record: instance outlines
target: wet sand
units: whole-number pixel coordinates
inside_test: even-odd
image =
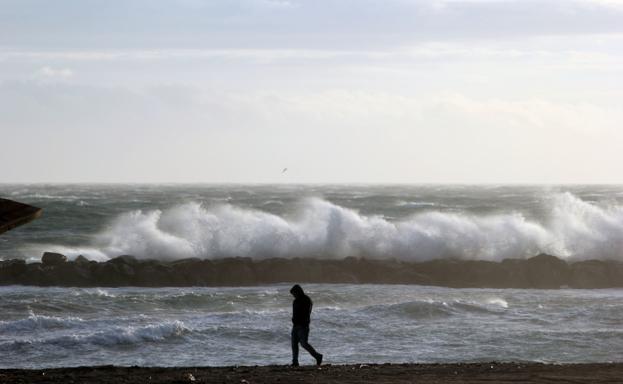
[[[0,383],[210,383],[232,383],[245,384],[274,383],[373,383],[377,384],[394,383],[600,383],[623,383],[623,363],[601,364],[575,364],[559,365],[528,363],[472,363],[467,364],[374,364],[307,366],[296,368],[285,366],[233,367],[186,367],[168,368],[146,367],[118,367],[110,366],[67,368],[36,370],[0,370]]]

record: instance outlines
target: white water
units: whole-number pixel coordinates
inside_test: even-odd
[[[310,342],[324,354],[327,363],[440,362],[485,361],[596,362],[623,361],[623,290],[522,290],[454,289],[414,286],[357,285],[303,285],[314,301]],[[0,368],[28,367],[32,368],[108,364],[162,366],[288,364],[290,359],[289,335],[291,308],[290,285],[246,288],[128,288],[108,289],[106,296],[94,289],[0,287]],[[303,352],[302,364],[312,364],[314,360]]]
[[[32,253],[49,250],[65,253],[72,257],[83,254],[97,261],[127,253],[142,258],[174,259],[190,257],[209,258],[234,257],[239,256],[256,258],[279,257],[302,257],[343,258],[349,256],[364,256],[370,258],[397,258],[413,261],[447,258],[498,260],[506,258],[525,258],[543,252],[571,260],[586,259],[608,259],[623,260],[623,205],[610,202],[587,202],[568,192],[548,195],[542,201],[540,220],[527,218],[523,212],[500,209],[494,214],[486,213],[445,212],[430,210],[396,220],[390,220],[380,215],[366,215],[319,198],[307,198],[299,202],[293,212],[281,215],[232,205],[207,205],[191,202],[164,209],[136,210],[119,214],[87,244],[69,247],[50,244],[38,245]]]

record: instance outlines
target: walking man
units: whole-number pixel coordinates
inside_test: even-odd
[[[298,357],[299,348],[298,347],[299,343],[306,350],[316,359],[316,363],[318,366],[322,364],[323,355],[317,352],[308,342],[310,318],[313,303],[311,299],[306,295],[301,287],[297,284],[291,288],[290,292],[295,298],[293,302],[293,316],[292,318],[293,326],[291,334],[292,356],[292,366],[299,366]]]

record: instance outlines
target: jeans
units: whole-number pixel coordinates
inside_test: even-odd
[[[316,360],[321,356],[308,342],[309,330],[309,326],[295,325],[292,329],[291,335],[292,355],[292,360],[293,364],[298,364],[298,354],[299,350],[298,345],[299,344],[313,356]]]

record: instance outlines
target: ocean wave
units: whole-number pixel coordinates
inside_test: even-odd
[[[137,344],[145,342],[155,342],[180,337],[191,331],[185,327],[183,322],[177,320],[162,323],[143,326],[134,326],[119,328],[113,330],[101,332],[79,339],[80,342],[86,342],[97,345],[107,346],[123,344]]]
[[[381,315],[389,318],[393,316],[402,317],[406,317],[414,319],[433,318],[449,317],[452,316],[452,312],[447,303],[429,300],[422,301],[418,300],[399,303],[374,305],[362,308],[358,312],[375,316]]]
[[[498,314],[502,310],[508,309],[508,304],[504,299],[498,298],[492,298],[487,300],[481,301],[447,300],[417,300],[391,304],[386,304],[369,306],[359,310],[361,313],[371,313],[376,315],[404,317],[415,319],[438,318],[444,318],[454,316],[462,316],[466,314]]]
[[[395,205],[402,207],[433,207],[438,205],[437,203],[424,201],[398,201]]]
[[[212,341],[218,339],[237,340],[241,342],[252,342],[254,343],[260,341],[265,342],[271,340],[282,340],[287,335],[287,331],[283,332],[279,330],[267,328],[257,328],[249,327],[229,326],[215,325],[196,330],[197,336],[202,336],[207,338]]]
[[[491,298],[486,301],[487,303],[488,304],[501,307],[505,309],[507,309],[509,306],[507,301],[501,298]]]
[[[84,295],[100,297],[113,298],[117,297],[117,295],[110,293],[108,290],[100,288],[85,288],[81,289],[72,291],[71,295],[74,296],[82,296]]]
[[[31,314],[26,318],[9,321],[0,321],[0,333],[7,333],[26,332],[38,330],[44,330],[70,328],[80,324],[85,320],[77,317],[60,317]]]
[[[102,331],[86,333],[81,333],[44,338],[32,338],[18,339],[3,344],[1,349],[8,350],[25,346],[34,346],[51,345],[64,348],[74,348],[81,345],[92,345],[100,347],[113,347],[119,345],[129,345],[140,344],[148,342],[160,342],[181,337],[191,331],[180,321],[169,321],[158,324],[153,324],[142,326],[136,326],[116,327]]]
[[[103,297],[114,298],[117,296],[104,289],[98,288],[95,289],[91,291],[97,296]]]
[[[57,195],[41,193],[26,194],[22,193],[12,193],[13,196],[18,196],[22,199],[33,200],[49,200],[62,201],[69,202],[80,201],[81,197],[76,195]]]
[[[375,258],[397,258],[410,261],[420,261],[443,258],[495,260],[530,257],[542,252],[568,259],[623,259],[623,206],[593,203],[584,201],[570,193],[560,193],[544,199],[544,218],[538,221],[529,219],[520,212],[513,212],[483,215],[429,211],[393,222],[380,216],[368,216],[318,198],[305,199],[296,214],[284,217],[260,211],[226,205],[204,206],[198,203],[189,203],[164,210],[138,211],[127,212],[115,218],[94,240],[93,244],[82,247],[49,246],[48,250],[63,252],[74,258],[79,252],[99,260],[124,254],[130,254],[143,258],[173,259],[191,257],[207,258],[242,257],[262,258],[277,257],[317,257],[337,259],[352,256]]]

